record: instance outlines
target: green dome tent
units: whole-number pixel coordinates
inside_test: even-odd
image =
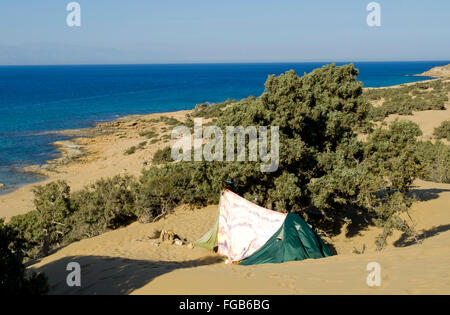
[[[195,246],[202,247],[212,250],[217,247],[217,252],[222,255],[227,256],[231,262],[246,265],[269,263],[279,263],[313,258],[314,259],[331,256],[331,252],[321,239],[302,218],[295,214],[284,214],[267,209],[254,204],[228,190],[222,192],[219,207],[219,212],[212,228],[201,238],[195,242]]]

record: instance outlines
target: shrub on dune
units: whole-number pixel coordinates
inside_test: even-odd
[[[171,149],[170,147],[165,147],[165,148],[157,150],[154,155],[152,161],[155,165],[162,164],[172,162]]]
[[[423,167],[419,177],[424,180],[442,183],[450,183],[450,146],[446,145],[439,141],[435,143],[429,142],[420,142],[417,149],[416,153]]]
[[[112,178],[98,180],[95,184],[88,186],[72,195],[71,200],[74,211],[69,221],[72,228],[70,233],[67,237],[68,241],[78,240],[83,238],[95,236],[105,232],[128,224],[136,220],[135,207],[135,197],[133,189],[134,182],[132,177],[126,176],[116,176]]]
[[[434,132],[433,136],[434,135],[436,139],[445,139],[448,141],[450,141],[450,121],[443,121],[439,127],[435,128]]]
[[[0,293],[2,296],[23,295],[42,295],[47,293],[49,288],[47,278],[44,274],[40,274],[32,273],[31,275],[27,275],[23,261],[23,246],[22,248],[23,241],[14,229],[4,224],[4,221],[0,219]]]

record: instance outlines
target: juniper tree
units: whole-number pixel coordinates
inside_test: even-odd
[[[38,219],[39,225],[43,233],[43,246],[42,250],[44,255],[46,256],[50,248],[54,245],[58,245],[69,231],[69,228],[67,220],[71,214],[70,199],[70,188],[65,181],[57,181],[41,186],[42,185],[37,186],[33,189],[34,197],[34,202],[35,208],[38,214]]]
[[[47,294],[48,288],[47,277],[43,274],[39,274],[33,273],[27,276],[25,271],[25,267],[23,263],[23,241],[14,229],[5,225],[3,220],[0,218],[0,293],[2,296],[23,295],[38,295]]]
[[[420,132],[417,126],[395,122],[388,131],[377,129],[366,143],[358,139],[358,132],[368,132],[372,126],[368,119],[369,105],[362,93],[362,83],[357,81],[358,71],[351,65],[340,66],[328,65],[300,77],[292,70],[278,76],[270,76],[265,85],[265,92],[258,98],[244,100],[237,106],[231,106],[218,118],[217,123],[220,127],[233,126],[280,126],[280,158],[278,171],[271,173],[261,173],[259,163],[249,162],[205,162],[194,164],[194,185],[210,191],[212,195],[218,194],[227,177],[239,183],[235,191],[250,200],[271,209],[288,212],[295,211],[307,217],[307,210],[314,207],[322,213],[324,222],[332,223],[335,229],[347,221],[347,213],[361,214],[361,211],[374,216],[386,235],[390,234],[393,228],[406,229],[404,224],[393,224],[398,214],[409,208],[411,203],[407,196],[408,188],[419,171],[419,163],[414,154],[415,138]],[[398,205],[398,210],[388,215],[384,210],[388,203]],[[380,248],[385,244],[386,237],[382,237]],[[383,191],[393,192],[379,197]]]
[[[342,208],[342,203],[352,202],[349,196],[354,192],[345,190],[345,186],[336,185],[332,187],[333,193],[338,198],[315,198],[319,195],[324,196],[323,190],[329,186],[312,185],[334,171],[338,159],[341,167],[353,169],[362,156],[362,146],[357,140],[357,131],[366,130],[370,127],[367,117],[369,105],[362,95],[362,83],[357,81],[358,71],[351,65],[339,67],[328,65],[300,77],[293,71],[289,71],[279,76],[270,76],[265,85],[265,92],[258,98],[245,100],[238,106],[229,107],[218,119],[217,124],[223,128],[227,126],[278,126],[280,131],[280,161],[278,170],[273,173],[261,173],[259,163],[250,162],[228,163],[209,163],[210,168],[202,176],[198,176],[198,182],[206,180],[211,183],[212,189],[219,191],[225,177],[237,180],[242,184],[236,189],[247,198],[271,209],[282,211],[301,211],[313,205],[318,206],[326,216],[337,217],[338,208]]]

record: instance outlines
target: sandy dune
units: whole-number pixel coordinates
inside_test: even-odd
[[[157,248],[147,239],[160,229],[172,230],[192,242],[208,230],[214,219],[217,209],[214,205],[199,210],[179,209],[163,220],[148,224],[135,223],[127,227],[69,245],[32,266],[31,269],[45,272],[49,275],[52,294],[253,294],[304,294],[308,293],[329,294],[384,294],[450,294],[450,200],[450,185],[417,181],[413,190],[422,201],[415,204],[411,213],[421,237],[425,238],[422,244],[413,244],[398,233],[389,239],[389,247],[380,253],[375,251],[373,243],[378,231],[372,227],[351,238],[346,238],[344,233],[330,240],[340,255],[317,260],[251,266],[225,265],[222,258],[204,249],[164,244]],[[82,270],[82,288],[71,288],[66,285],[66,265],[73,261],[80,263]],[[367,272],[366,267],[372,260],[381,264],[382,287],[368,287],[366,283]],[[367,249],[364,254],[351,254],[352,247],[361,249],[364,243]]]

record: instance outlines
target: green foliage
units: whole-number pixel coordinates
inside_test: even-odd
[[[167,125],[172,126],[179,125],[182,123],[176,119],[172,117],[160,116],[160,118],[156,119],[152,119],[149,121],[153,123],[157,123],[161,122]]]
[[[408,212],[409,209],[413,202],[413,198],[406,198],[405,195],[400,192],[394,192],[389,194],[389,198],[383,198],[383,201],[376,208],[376,217],[374,221],[376,225],[382,228],[382,233],[377,236],[375,243],[377,246],[377,250],[381,250],[387,243],[387,237],[392,235],[394,230],[398,230],[408,234],[416,238],[417,240],[417,234],[401,215]]]
[[[165,165],[159,168],[155,167],[148,170],[144,170],[137,187],[137,212],[142,222],[148,222],[152,219],[172,211],[175,206],[185,201],[187,196],[191,194],[193,189],[190,183],[191,179],[190,173],[185,172],[182,164],[176,165]]]
[[[146,137],[147,139],[151,139],[156,137],[159,135],[153,130],[147,130],[149,131],[144,131],[139,133],[140,136],[142,137]]]
[[[72,199],[73,208],[76,209],[70,219],[70,225],[73,229],[68,237],[68,242],[88,237],[92,237],[102,233],[110,229],[114,229],[128,224],[136,219],[135,210],[135,197],[133,187],[133,178],[128,176],[114,176],[116,177],[105,179],[101,179],[94,184],[83,189],[73,194]]]
[[[144,149],[148,142],[146,141],[142,141],[144,142],[140,142],[137,146],[133,146],[128,149],[124,152],[124,155],[129,155],[133,154],[139,150],[140,150]]]
[[[137,149],[136,146],[133,146],[131,147],[124,152],[125,155],[130,155],[135,153]]]
[[[170,147],[165,147],[165,148],[157,150],[154,155],[152,160],[154,164],[159,165],[157,164],[162,164],[172,162],[171,149]]]
[[[136,219],[135,208],[135,182],[131,176],[117,176],[112,178],[102,179],[80,191],[71,194],[68,184],[60,181],[50,183],[44,186],[39,186],[34,190],[36,210],[12,218],[8,225],[23,240],[22,249],[27,257],[36,258],[41,255],[46,256],[50,250],[87,237],[92,237],[110,229],[114,229],[128,224]]]
[[[429,141],[427,142],[420,142],[417,149],[416,153],[423,167],[420,178],[424,180],[442,183],[450,183],[450,146],[446,145],[439,141],[433,144],[433,143]]]
[[[35,208],[38,214],[37,216],[40,227],[44,233],[44,243],[43,250],[46,256],[48,252],[49,248],[55,245],[59,245],[70,230],[67,221],[72,212],[70,205],[70,188],[65,181],[57,181],[41,186],[42,185],[37,186],[33,189],[34,197],[34,202]]]
[[[413,111],[436,110],[445,110],[445,103],[448,102],[448,92],[450,92],[450,84],[442,82],[442,80],[429,81],[411,85],[406,85],[396,88],[391,88],[369,89],[364,91],[364,96],[371,101],[376,101],[384,99],[383,105],[376,107],[372,107],[370,114],[370,118],[374,120],[381,120],[391,114],[409,115],[413,113]]]
[[[388,188],[402,193],[406,193],[413,180],[419,173],[421,169],[420,162],[415,153],[417,149],[417,143],[416,138],[422,134],[418,125],[412,122],[395,120],[387,129],[379,128],[372,133],[365,146],[365,162],[368,167],[369,172],[383,178],[389,182]]]
[[[242,162],[238,163],[216,162],[200,163],[192,179],[197,189],[202,189],[204,197],[219,193],[228,177],[239,184],[234,190],[248,199],[268,208],[280,211],[296,211],[308,218],[307,210],[314,207],[320,210],[324,218],[323,225],[315,225],[320,228],[328,229],[326,222],[330,222],[337,227],[346,222],[348,213],[370,213],[383,222],[385,217],[396,220],[383,212],[382,205],[395,201],[397,205],[401,196],[406,210],[411,202],[407,197],[408,188],[420,170],[420,164],[414,153],[416,146],[415,137],[421,133],[417,125],[395,121],[388,130],[380,129],[373,132],[367,144],[357,140],[357,131],[367,130],[371,127],[367,117],[370,107],[363,96],[361,83],[356,80],[357,72],[352,65],[339,67],[328,65],[300,78],[292,70],[277,77],[271,75],[266,83],[266,91],[260,98],[243,100],[236,106],[228,107],[217,120],[218,126],[280,126],[280,161],[278,170],[273,173],[260,173],[259,163]],[[388,235],[394,227],[403,229],[403,225],[380,225]],[[394,214],[400,216],[401,208]]]
[[[8,222],[8,226],[12,228],[16,232],[18,237],[23,240],[22,247],[26,257],[33,258],[33,259],[38,258],[41,253],[42,246],[45,234],[40,222],[39,211],[34,210],[25,214],[12,217],[10,221]]]
[[[445,139],[448,141],[450,141],[450,121],[443,121],[439,127],[435,128],[434,133],[435,138],[438,139]]]
[[[192,117],[191,119],[188,113],[188,116],[185,122],[184,121],[184,126],[188,127],[191,130],[191,134],[193,132],[194,124],[194,120],[193,122]]]
[[[213,104],[207,103],[198,104],[191,114],[192,117],[201,117],[206,119],[211,118],[218,117],[222,115],[224,109],[229,105],[236,102],[236,100],[234,100],[228,99],[228,100],[222,103]]]
[[[45,274],[36,274],[34,273],[29,276],[26,276],[25,267],[23,263],[22,246],[23,240],[21,240],[14,229],[4,224],[4,220],[0,219],[0,293],[2,296],[25,295],[43,295],[47,293],[49,288]]]
[[[260,205],[279,211],[301,211],[313,205],[313,194],[309,186],[312,181],[316,181],[334,169],[331,160],[343,153],[350,162],[360,154],[356,140],[356,131],[368,127],[367,113],[370,105],[362,97],[362,84],[356,80],[358,72],[352,65],[339,67],[328,65],[300,78],[291,70],[277,77],[271,75],[265,84],[266,90],[260,98],[243,100],[239,106],[228,107],[216,123],[221,127],[230,126],[279,126],[280,134],[280,161],[278,170],[273,173],[261,173],[259,162],[225,163],[210,163],[211,170],[206,172],[214,190],[218,192],[227,176],[241,184],[235,190],[250,200],[257,200]],[[334,215],[328,209],[336,208],[334,204],[328,204],[328,200],[323,200],[324,204],[320,205],[326,215]],[[342,198],[346,196],[347,192],[342,191]]]
[[[414,236],[416,232],[412,228],[403,218],[403,214],[407,212],[414,200],[408,194],[410,185],[422,170],[422,165],[416,153],[418,145],[416,138],[423,133],[416,123],[395,120],[388,129],[379,128],[372,133],[365,146],[364,154],[365,158],[361,164],[361,205],[374,213],[375,217],[374,223],[382,229],[382,234],[376,239],[377,249],[381,249],[387,244],[387,237],[391,235],[394,229],[408,233]]]

